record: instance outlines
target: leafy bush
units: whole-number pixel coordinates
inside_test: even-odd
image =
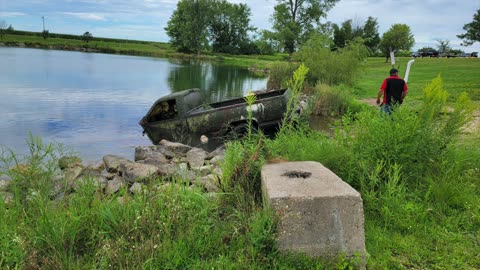
[[[331,40],[325,36],[315,35],[310,38],[294,56],[295,59],[304,63],[310,70],[308,81],[312,86],[318,83],[332,85],[344,83],[348,85],[352,85],[361,69],[361,65],[368,55],[368,50],[361,39],[357,39],[351,42],[344,48],[334,51],[330,50],[331,44]]]

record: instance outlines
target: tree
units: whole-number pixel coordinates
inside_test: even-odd
[[[360,37],[363,35],[363,27],[358,24],[357,23],[354,27],[353,25],[353,20],[351,19],[344,21],[340,27],[334,23],[332,27],[334,32],[333,34],[334,38],[333,39],[335,45],[335,49],[347,47],[348,43],[355,39],[355,38]]]
[[[380,41],[380,37],[378,31],[379,26],[376,18],[374,18],[369,16],[363,27],[363,30],[362,37],[364,40],[365,44],[370,51],[370,53],[375,53],[378,49],[378,48]]]
[[[372,17],[368,17],[368,18],[364,25],[357,23],[353,25],[353,19],[345,20],[340,27],[334,23],[332,27],[333,29],[333,40],[335,45],[335,49],[342,48],[348,45],[348,43],[359,37],[363,39],[370,52],[374,52],[377,50],[380,39],[378,32],[378,24],[376,20]]]
[[[277,34],[277,33],[271,31],[265,30],[261,30],[259,33],[259,37],[255,42],[259,51],[260,54],[267,55],[272,55],[275,53],[280,51],[280,45],[278,41]]]
[[[390,51],[406,50],[408,51],[414,46],[415,40],[409,26],[405,24],[394,24],[388,31],[383,34],[380,44],[380,48],[382,52],[386,57],[387,62],[390,57]]]
[[[211,20],[209,27],[209,39],[212,43],[212,48],[214,52],[229,53],[231,54],[246,53],[244,49],[251,43],[248,37],[248,32],[255,30],[250,24],[250,18],[251,12],[249,7],[245,4],[234,4],[230,3],[225,0],[221,0],[214,2]]]
[[[437,41],[439,44],[437,46],[439,53],[446,53],[450,51],[451,49],[450,44],[449,46],[450,42],[449,40],[442,40],[438,39]]]
[[[180,51],[187,52],[200,53],[200,51],[208,47],[208,28],[210,21],[213,0],[180,0],[177,4],[177,8],[173,13],[165,29],[170,39],[170,43]]]
[[[93,35],[89,32],[88,31],[84,33],[81,37],[82,40],[88,43],[89,41],[93,39]]]
[[[304,43],[314,31],[316,26],[320,26],[320,19],[326,17],[326,13],[340,0],[277,0],[278,4],[274,7],[273,22],[273,29],[277,31],[279,40],[283,45],[286,52],[293,53],[299,45]]]
[[[463,43],[462,44],[463,46],[467,46],[471,45],[476,42],[480,42],[480,8],[474,16],[473,15],[473,20],[471,23],[465,24],[463,28],[466,32],[466,33],[458,35],[456,36],[459,38],[463,39]]]
[[[0,39],[3,40],[3,37],[5,33],[6,33],[8,28],[7,29],[7,24],[4,20],[0,20]]]
[[[42,32],[42,36],[45,40],[46,39],[49,37],[49,30],[43,30]]]

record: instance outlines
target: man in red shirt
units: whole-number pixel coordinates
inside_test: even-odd
[[[406,96],[408,92],[408,88],[406,83],[403,79],[398,76],[398,70],[393,67],[390,71],[390,77],[387,77],[383,82],[378,93],[376,103],[380,105],[380,99],[383,95],[383,99],[381,105],[383,109],[386,113],[390,113],[392,109],[393,110],[392,106],[398,106],[403,103],[403,101]]]

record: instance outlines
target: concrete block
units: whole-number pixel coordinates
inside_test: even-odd
[[[340,254],[346,254],[349,259],[359,254],[364,268],[365,259],[364,219],[362,198],[358,192],[321,164],[317,162],[305,161],[307,162],[288,162],[265,165],[262,169],[262,189],[265,206],[273,208],[279,217],[278,232],[278,241],[280,250],[287,251],[303,252],[314,257],[333,257]]]

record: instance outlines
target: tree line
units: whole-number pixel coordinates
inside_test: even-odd
[[[250,23],[251,9],[245,4],[230,3],[226,0],[180,0],[165,29],[170,39],[171,45],[179,51],[189,53],[199,53],[203,51],[210,51],[218,53],[241,54],[273,54],[277,52],[285,52],[291,54],[295,52],[313,36],[323,35],[331,39],[330,50],[337,50],[345,47],[354,40],[361,40],[372,54],[389,56],[390,51],[409,51],[415,45],[415,40],[409,26],[405,24],[393,24],[381,37],[378,31],[379,26],[376,18],[370,17],[362,24],[349,19],[338,25],[330,22],[321,23],[321,19],[326,17],[328,12],[340,0],[277,0],[272,17],[272,31],[258,29]],[[480,10],[478,10],[472,23],[466,24],[464,28],[468,32],[457,36],[464,40],[463,44],[468,45],[480,40]],[[444,46],[446,41],[442,41],[439,46]]]

